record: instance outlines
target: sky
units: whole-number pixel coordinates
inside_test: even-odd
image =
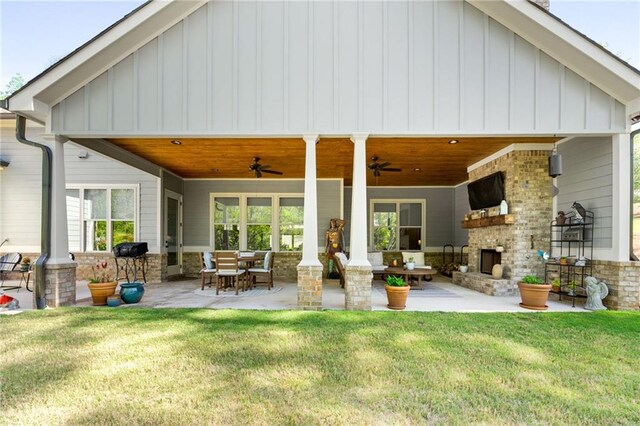
[[[0,0],[0,90],[4,88],[14,74],[20,73],[27,82],[52,64],[86,42],[145,1],[117,0],[58,1]],[[640,70],[640,0],[550,0],[551,12],[570,25],[630,63]]]

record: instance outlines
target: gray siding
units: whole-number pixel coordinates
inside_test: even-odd
[[[613,183],[612,168],[612,141],[610,137],[579,137],[559,145],[558,150],[563,159],[563,175],[558,178],[559,194],[557,198],[557,210],[571,211],[571,206],[576,200],[588,210],[592,210],[595,216],[594,247],[599,248],[612,248],[612,187]]]
[[[223,134],[298,134],[306,132],[337,134],[366,131],[382,134],[463,134],[584,133],[588,132],[619,133],[625,130],[624,106],[481,11],[461,0],[435,1],[297,2],[211,1],[152,40],[53,107],[53,129],[58,133],[74,135],[146,135],[177,133],[182,135]]]
[[[169,172],[164,171],[162,174],[163,190],[167,189],[176,193],[180,194],[184,194],[184,180],[181,178]]]
[[[2,142],[0,146],[0,155],[11,163],[10,167],[0,173],[0,242],[8,237],[10,241],[2,247],[3,251],[12,247],[18,247],[23,251],[29,248],[39,252],[40,242],[41,189],[41,150],[18,143],[15,139],[13,128],[2,128]],[[137,185],[139,198],[138,224],[140,240],[147,241],[151,251],[158,252],[157,223],[158,206],[157,193],[157,178],[151,175],[91,151],[86,159],[78,159],[78,153],[86,148],[68,142],[65,146],[65,167],[67,184],[118,184]],[[28,128],[27,138],[36,141],[44,142],[41,135],[45,130],[41,127]]]
[[[461,227],[461,223],[464,219],[464,215],[470,212],[468,196],[467,184],[464,184],[454,188],[454,212],[453,219],[454,241],[455,246],[468,245],[468,230]]]
[[[454,213],[454,188],[401,188],[367,187],[367,210],[371,199],[426,199],[426,240],[425,247],[440,247],[445,244],[452,244],[454,240],[454,231],[451,217]],[[351,212],[351,205],[352,187],[345,187],[344,200],[346,225],[345,230],[345,240],[349,243]],[[369,232],[369,216],[367,212],[367,232]]]
[[[184,246],[210,246],[210,193],[243,193],[258,194],[281,193],[304,193],[304,180],[244,180],[184,180]],[[323,246],[325,234],[330,218],[341,218],[340,196],[342,183],[338,180],[318,180],[318,234],[319,246]]]

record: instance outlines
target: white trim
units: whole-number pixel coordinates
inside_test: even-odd
[[[463,185],[465,185],[469,183],[469,180],[467,180],[465,181],[460,183],[452,187],[453,188],[455,189]]]
[[[421,230],[420,249],[411,251],[425,251],[424,245],[426,241],[426,199],[411,199],[389,198],[387,199],[373,198],[369,200],[369,227],[368,231],[369,239],[368,249],[372,252],[376,251],[389,252],[400,251],[399,246],[391,250],[376,250],[374,246],[374,221],[373,217],[374,213],[374,206],[376,203],[383,204],[396,204],[397,223],[396,227],[397,237],[399,237],[401,228],[417,228],[417,226],[400,226],[400,204],[421,204],[422,211],[421,224],[420,228]]]
[[[631,219],[631,172],[630,159],[632,158],[630,134],[620,134],[612,136],[612,204],[614,208],[612,212],[612,254],[613,260],[620,261],[629,261],[630,257],[630,245],[631,237],[630,233]]]
[[[163,169],[160,169],[160,174],[161,176],[157,178],[156,191],[156,202],[157,212],[156,216],[157,224],[157,234],[156,234],[158,250],[161,254],[164,253],[164,244],[162,243],[164,235],[164,213],[164,202],[162,197],[163,179]]]
[[[473,164],[467,168],[467,172],[470,172],[503,156],[511,152],[516,151],[543,150],[551,151],[554,147],[554,143],[517,143],[508,146],[485,158]]]

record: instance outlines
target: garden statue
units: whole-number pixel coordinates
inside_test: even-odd
[[[343,251],[343,247],[342,242],[343,238],[343,229],[346,222],[345,220],[335,218],[330,220],[330,228],[326,232],[326,253],[333,255],[335,253]]]
[[[559,211],[557,216],[556,219],[556,223],[557,225],[561,225],[565,224],[566,220],[566,216],[564,211]]]
[[[607,309],[603,304],[601,300],[608,296],[609,290],[605,282],[599,281],[594,277],[588,275],[585,279],[587,297],[587,301],[585,305],[585,309],[590,310],[605,310]]]

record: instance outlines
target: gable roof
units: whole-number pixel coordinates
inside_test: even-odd
[[[4,101],[4,107],[40,122],[45,122],[50,114],[50,107],[71,94],[139,47],[204,4],[207,0],[188,0],[153,1],[149,0],[100,33],[95,37],[44,71]],[[480,0],[464,0],[523,38],[627,106],[627,112],[635,116],[640,110],[640,71],[622,60],[597,43],[568,25],[540,6],[527,0],[492,1]]]

